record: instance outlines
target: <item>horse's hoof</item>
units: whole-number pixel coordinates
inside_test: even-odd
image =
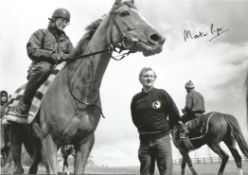
[[[19,171],[14,171],[13,174],[24,174],[24,170],[17,170]]]

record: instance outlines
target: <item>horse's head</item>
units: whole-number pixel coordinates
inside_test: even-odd
[[[113,46],[122,50],[128,50],[133,53],[136,52],[142,52],[144,56],[148,56],[156,54],[162,52],[162,46],[165,41],[165,38],[149,25],[145,19],[139,14],[134,5],[134,0],[116,0],[108,16],[108,20],[107,39],[109,43]]]

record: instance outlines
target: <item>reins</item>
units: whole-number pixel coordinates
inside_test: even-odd
[[[68,59],[62,61],[68,61],[69,62],[80,59],[94,55],[102,53],[109,52],[111,51],[111,49],[109,46],[108,48],[100,51],[92,52],[94,53],[85,54],[78,56]]]
[[[86,108],[90,106],[96,107],[100,112],[102,117],[105,118],[106,118],[104,114],[103,113],[101,108],[95,104],[92,103],[92,104],[80,100],[74,95],[70,86],[69,79],[69,72],[68,70],[70,69],[67,69],[67,85],[70,93],[74,100],[75,100],[81,104],[82,104],[86,106]],[[112,47],[108,47],[107,49],[95,52],[89,54],[85,54],[65,60],[63,61],[67,61],[69,62],[84,58],[98,54],[108,52],[113,51],[113,49],[110,48]],[[123,59],[124,58],[129,55],[130,52],[128,52],[123,54],[122,54],[120,58],[118,59],[111,54],[111,58],[115,60],[115,61],[119,61]],[[115,50],[114,51],[118,52],[119,51]],[[70,64],[66,65],[69,66],[69,65]]]
[[[68,67],[67,72],[67,85],[70,93],[74,100],[75,100],[81,104],[85,105],[86,107],[86,108],[90,106],[96,107],[100,112],[102,117],[105,118],[106,118],[103,113],[101,108],[97,105],[93,103],[90,103],[82,101],[76,97],[73,93],[71,87],[70,89],[69,77],[70,79],[69,74],[69,70],[68,72],[69,68]],[[98,97],[97,102],[99,99]],[[67,66],[69,66],[68,64]]]
[[[73,61],[91,56],[98,54],[104,53],[106,52],[116,52],[120,54],[118,59],[117,57],[112,55],[112,53],[111,54],[111,58],[115,60],[115,61],[119,61],[123,59],[131,53],[133,52],[129,50],[125,53],[121,54],[120,53],[124,50],[127,50],[125,44],[124,39],[125,35],[126,34],[121,31],[120,26],[119,26],[114,18],[111,18],[115,25],[116,25],[117,29],[121,36],[121,42],[120,40],[121,46],[121,48],[117,46],[116,46],[111,42],[109,45],[107,49],[102,50],[87,54],[85,54],[71,58],[72,59],[62,60],[63,61],[71,62]],[[70,79],[69,74],[69,67],[67,70],[67,84],[70,94],[73,98],[75,100],[79,103],[85,105],[87,109],[87,107],[92,106],[96,108],[100,111],[102,117],[105,118],[106,118],[103,113],[101,108],[97,105],[93,103],[90,103],[82,101],[75,96],[72,91],[69,80]],[[131,29],[127,24],[123,22],[128,27],[129,31]],[[111,13],[111,17],[115,14],[113,13]],[[71,64],[67,64],[68,67]],[[99,96],[97,100],[98,102],[99,98]],[[119,48],[119,50],[116,49]]]
[[[121,53],[123,50],[118,51],[118,50],[113,47],[115,46],[109,46],[108,48],[100,51],[92,52],[94,53],[85,54],[78,56],[68,59],[64,59],[61,61],[65,61],[69,62],[80,59],[84,58],[98,54],[108,52],[114,52]],[[121,58],[118,58],[114,57],[111,53],[111,58],[116,61],[120,61],[121,60],[127,56],[131,53],[133,52],[129,51],[127,52],[118,56]]]

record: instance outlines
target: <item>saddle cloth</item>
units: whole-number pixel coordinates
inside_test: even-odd
[[[195,149],[194,144],[193,144],[195,140],[204,139],[205,139],[205,135],[207,134],[209,129],[209,125],[210,119],[214,116],[215,112],[211,112],[201,116],[201,120],[200,118],[194,119],[186,123],[187,124],[180,125],[180,127],[176,126],[173,129],[171,135],[172,133],[173,141],[174,143],[177,148],[184,147],[185,147],[189,150],[193,150]],[[189,133],[185,133],[185,128],[189,127],[193,122],[193,125],[196,125],[196,128],[192,129],[195,131],[190,130],[190,132]],[[185,135],[183,139],[181,136],[181,134]]]
[[[26,84],[25,84],[16,90],[14,94],[12,95],[13,101],[6,109],[6,114],[2,119],[1,123],[4,124],[8,124],[9,122],[7,121],[11,121],[24,124],[29,124],[33,121],[37,114],[39,110],[42,103],[42,99],[51,85],[52,83],[56,78],[59,72],[65,67],[66,63],[67,62],[62,62],[62,63],[58,65],[54,68],[49,76],[45,82],[40,86],[36,92],[31,104],[31,106],[29,110],[28,116],[22,117],[20,116],[16,116],[15,111],[15,107],[23,96],[25,91]]]
[[[204,138],[208,131],[209,123],[209,122],[211,118],[214,114],[214,112],[210,113],[210,115],[203,115],[200,117],[205,119],[200,120],[199,118],[197,119],[192,119],[194,120],[187,122],[185,125],[188,127],[192,127],[189,125],[195,125],[198,127],[195,130],[190,132],[186,138],[187,139],[183,139],[183,141],[186,147],[190,150],[191,150],[195,149],[192,143],[192,141],[201,139],[205,139]]]

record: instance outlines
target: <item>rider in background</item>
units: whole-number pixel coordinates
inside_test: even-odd
[[[16,107],[16,115],[26,117],[30,107],[31,103],[36,91],[39,87],[48,77],[51,71],[55,65],[60,63],[64,60],[69,59],[69,54],[72,50],[73,46],[70,40],[64,31],[65,27],[69,25],[70,19],[70,14],[68,10],[63,8],[59,8],[54,11],[51,18],[49,18],[49,23],[47,29],[40,29],[34,32],[30,38],[26,46],[28,55],[32,62],[32,63],[28,71],[28,77],[27,75],[28,82],[24,94],[23,98],[21,99]]]
[[[10,148],[10,133],[8,125],[2,125],[1,123],[0,127],[1,137],[1,166],[4,166],[8,157]],[[2,90],[1,92],[0,90],[0,95],[1,99],[0,104],[0,110],[1,120],[4,115],[5,115],[5,111],[7,106],[9,103],[8,92],[4,90]]]
[[[5,114],[5,108],[7,107],[8,101],[8,92],[4,90],[0,91],[1,100],[0,103],[0,111],[1,119]]]
[[[184,108],[182,109],[183,115],[180,119],[183,123],[185,123],[198,117],[202,115],[205,111],[205,104],[203,96],[198,92],[195,89],[195,87],[192,81],[190,80],[185,84],[185,88],[187,92],[186,99],[186,103]],[[191,122],[191,123],[187,125],[189,130],[189,131],[194,129],[196,127],[197,123],[195,122]],[[183,134],[182,137],[185,137]]]

